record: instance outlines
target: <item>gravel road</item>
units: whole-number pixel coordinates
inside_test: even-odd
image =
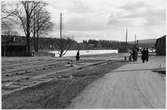
[[[103,77],[86,87],[84,91],[79,95],[75,98],[73,99],[71,105],[67,108],[165,108],[165,78],[163,77],[159,74],[155,72],[152,72],[152,68],[153,69],[161,67],[165,67],[165,57],[151,57],[150,61],[146,63],[142,63],[141,61],[136,62],[132,62],[117,69],[112,72],[107,74]]]

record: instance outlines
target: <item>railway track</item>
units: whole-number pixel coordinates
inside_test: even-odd
[[[68,69],[67,67],[59,70],[53,70],[55,69],[50,70],[50,72],[47,70],[41,70],[37,71],[40,73],[41,72],[45,72],[45,73],[32,76],[28,76],[24,75],[19,77],[15,75],[14,74],[13,78],[8,78],[11,79],[11,80],[5,82],[4,78],[3,77],[2,84],[2,95],[9,94],[13,92],[18,91],[25,88],[34,86],[35,85],[49,81],[54,79],[69,78],[73,78],[71,77],[74,71],[75,72],[82,71],[83,69],[92,67],[92,68],[99,65],[103,65],[112,62],[109,60],[105,60],[107,61],[99,61],[92,63],[87,63],[86,65],[82,65],[78,66],[74,64],[73,64],[72,68],[69,64]],[[52,63],[45,65],[41,65],[41,67],[45,67],[52,64]],[[18,70],[14,71],[10,71],[11,74],[13,74],[13,72],[18,72]],[[13,86],[16,87],[10,90]],[[35,74],[35,73],[36,72],[32,73]],[[4,89],[7,88],[7,90]],[[38,67],[33,67],[36,68]],[[21,71],[20,69],[19,71]],[[9,72],[8,73],[9,75]]]

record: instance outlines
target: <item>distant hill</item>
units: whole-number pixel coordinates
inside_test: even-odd
[[[139,46],[141,47],[150,48],[155,47],[156,39],[144,39],[142,40],[138,40]],[[131,41],[127,43],[134,44],[134,41]]]
[[[139,40],[139,43],[154,43],[155,45],[156,39],[146,39],[144,40]]]
[[[145,43],[154,43],[155,45],[156,39],[144,39],[142,40],[138,40],[140,45],[141,42],[142,44]],[[130,42],[127,43],[132,43],[133,45],[134,41],[130,41]]]

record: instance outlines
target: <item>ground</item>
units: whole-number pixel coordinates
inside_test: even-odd
[[[162,57],[155,56],[151,57],[149,62],[145,63],[142,63],[139,59],[138,62],[132,62],[128,64],[124,65],[117,69],[113,71],[108,73],[103,77],[97,80],[85,88],[85,90],[79,95],[75,98],[73,99],[72,104],[67,108],[165,108],[165,77],[156,72],[152,72],[158,68],[162,68],[161,69],[165,68],[165,57]]]
[[[105,55],[82,56],[80,61],[78,62],[75,61],[75,57],[62,58],[46,57],[21,57],[23,58],[14,57],[2,58],[2,108],[10,109],[11,108],[17,109],[22,108],[26,109],[31,108],[67,108],[132,108],[139,108],[143,107],[152,108],[164,108],[165,104],[165,76],[157,72],[151,72],[157,70],[157,68],[165,68],[165,57],[158,57],[152,56],[149,62],[142,64],[139,58],[139,62],[123,62],[124,54],[107,54]]]
[[[84,88],[95,80],[101,77],[105,74],[126,63],[122,61],[123,59],[122,54],[108,54],[104,55],[82,56],[80,61],[78,62],[75,61],[75,57],[62,58],[48,57],[24,57],[20,58],[16,57],[3,57],[2,60],[2,107],[5,108],[16,108],[14,109],[23,108],[64,108],[70,104],[72,99],[78,95]]]

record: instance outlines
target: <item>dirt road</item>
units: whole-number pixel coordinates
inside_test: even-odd
[[[73,99],[72,104],[68,107],[71,108],[164,108],[165,106],[165,78],[155,72],[152,72],[152,68],[153,69],[161,67],[165,67],[165,57],[152,57],[150,61],[146,63],[141,63],[141,61],[135,62],[131,62],[130,64],[124,65],[113,72],[107,74],[102,78],[101,78],[90,85],[86,87],[86,88],[80,95]]]

